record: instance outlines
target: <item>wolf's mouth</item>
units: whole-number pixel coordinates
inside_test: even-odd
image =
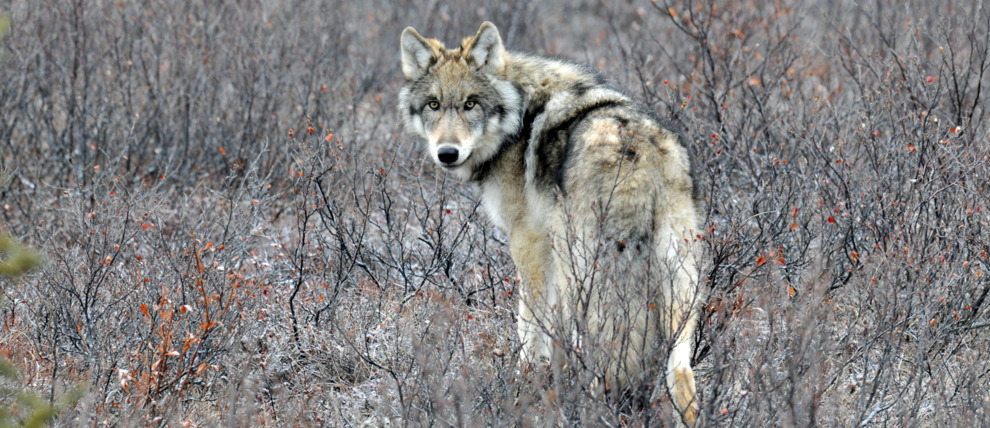
[[[465,164],[466,160],[454,163],[446,163],[438,162],[438,165],[442,167],[443,169],[448,170],[453,170],[457,169]]]

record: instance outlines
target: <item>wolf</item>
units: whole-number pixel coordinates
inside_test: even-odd
[[[485,21],[475,35],[465,38],[455,49],[447,49],[440,40],[425,38],[410,26],[401,33],[401,66],[406,81],[399,95],[399,112],[405,131],[421,141],[428,155],[441,169],[476,186],[490,219],[508,235],[510,255],[522,280],[518,301],[517,329],[521,343],[521,360],[527,364],[548,363],[551,367],[575,361],[596,371],[594,382],[606,391],[635,391],[663,376],[681,423],[693,424],[698,416],[698,400],[691,363],[692,339],[701,298],[695,250],[700,211],[691,161],[682,137],[650,110],[611,86],[605,77],[588,66],[572,61],[506,50],[496,25]]]

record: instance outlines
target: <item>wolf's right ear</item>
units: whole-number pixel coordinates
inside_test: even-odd
[[[430,66],[436,59],[435,54],[428,41],[415,30],[411,27],[406,27],[402,33],[400,40],[402,56],[402,70],[407,81],[411,81],[416,80],[426,74]]]

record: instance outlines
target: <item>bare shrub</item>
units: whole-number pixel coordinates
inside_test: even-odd
[[[980,2],[833,3],[692,1],[546,4],[517,2],[479,7],[466,2],[246,3],[180,0],[158,4],[74,0],[66,2],[1,2],[0,76],[0,230],[42,251],[49,262],[40,270],[3,285],[0,352],[21,374],[6,383],[53,402],[82,382],[86,393],[52,425],[445,425],[663,425],[672,420],[661,383],[639,407],[594,392],[601,361],[587,348],[569,347],[567,371],[520,370],[515,306],[517,277],[502,233],[489,223],[474,191],[434,169],[396,126],[395,95],[400,85],[398,35],[406,25],[429,29],[451,45],[489,19],[500,25],[508,48],[572,57],[600,68],[622,88],[680,128],[690,143],[706,216],[700,241],[704,300],[694,355],[704,425],[986,425],[990,419],[987,354],[990,151],[986,96],[990,83],[990,13]]]

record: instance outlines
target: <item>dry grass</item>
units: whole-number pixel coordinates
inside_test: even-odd
[[[408,24],[454,44],[486,19],[497,23],[509,48],[567,56],[599,66],[623,88],[686,130],[704,191],[703,274],[709,295],[694,355],[705,425],[725,426],[976,426],[990,424],[990,260],[990,137],[986,95],[990,85],[990,12],[979,2],[911,2],[907,4],[723,2],[520,4],[479,7],[459,2],[277,3],[171,1],[163,5],[77,0],[60,2],[0,2],[12,25],[0,48],[0,229],[43,251],[49,261],[41,270],[16,281],[1,278],[0,354],[20,370],[17,386],[51,401],[82,383],[87,392],[52,425],[250,425],[254,426],[459,425],[648,425],[670,421],[669,405],[634,410],[597,398],[578,382],[557,379],[545,388],[542,373],[518,373],[514,307],[516,277],[502,233],[489,224],[472,189],[437,172],[398,129],[395,102],[400,82],[398,34]]]

